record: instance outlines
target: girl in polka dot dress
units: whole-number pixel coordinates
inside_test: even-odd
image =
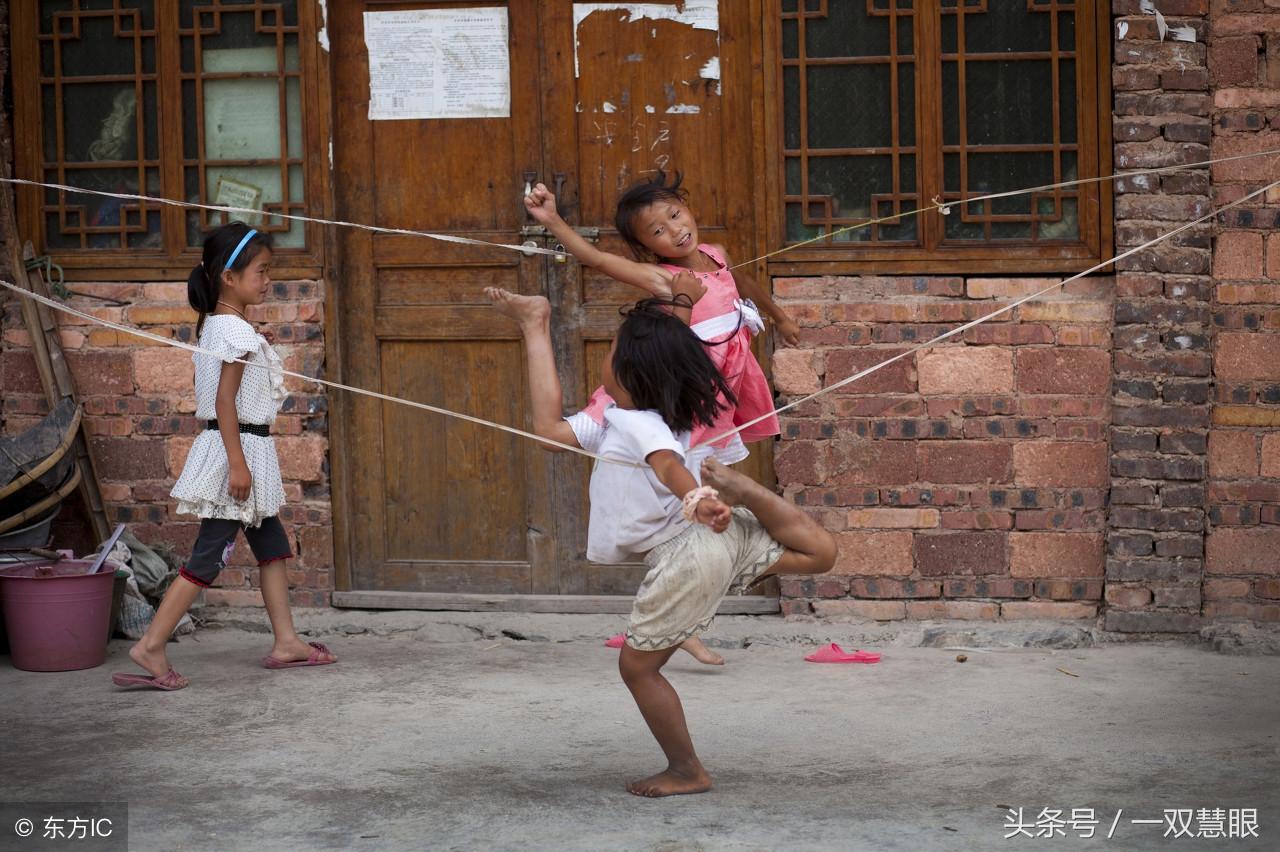
[[[130,650],[130,658],[149,674],[113,674],[114,684],[169,690],[184,688],[189,682],[168,664],[165,647],[175,627],[202,589],[208,587],[222,570],[239,534],[243,532],[261,568],[261,591],[275,637],[272,650],[261,662],[268,669],[330,664],[337,660],[321,642],[305,643],[295,631],[288,601],[286,562],[292,555],[289,539],[277,515],[284,498],[279,465],[270,428],[285,397],[281,359],[246,317],[247,308],[265,301],[270,282],[268,270],[272,255],[270,238],[241,223],[230,223],[211,232],[205,239],[202,260],[188,278],[188,299],[199,315],[196,330],[202,352],[194,354],[196,414],[202,428],[190,450],[182,472],[171,494],[178,501],[177,512],[202,518],[191,557],[167,591],[145,635]]]

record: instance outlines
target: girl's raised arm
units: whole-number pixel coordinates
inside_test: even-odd
[[[534,219],[548,228],[566,249],[584,265],[596,269],[616,280],[637,287],[654,296],[667,297],[671,295],[671,275],[655,264],[640,263],[613,253],[602,251],[587,241],[562,219],[556,210],[555,197],[544,184],[538,183],[524,199],[525,205]]]

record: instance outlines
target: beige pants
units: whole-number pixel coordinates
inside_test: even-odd
[[[771,537],[753,514],[743,507],[735,507],[727,531],[718,534],[702,524],[693,524],[674,538],[652,549],[644,560],[650,568],[637,593],[626,634],[626,644],[637,650],[654,651],[673,647],[706,630],[713,620],[721,599],[728,593],[741,593],[783,556],[785,548]]]

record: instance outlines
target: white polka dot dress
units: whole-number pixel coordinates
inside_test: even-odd
[[[236,502],[228,493],[229,464],[220,430],[202,429],[191,447],[182,472],[170,495],[178,500],[177,512],[201,517],[237,520],[249,527],[257,527],[262,520],[277,515],[285,499],[274,439],[241,432],[241,446],[253,480],[248,499]],[[283,365],[281,359],[248,322],[236,315],[207,315],[199,340],[200,348],[218,353],[220,357],[198,353],[192,354],[195,367],[196,416],[201,423],[217,418],[215,403],[223,363],[242,358],[248,360],[236,399],[240,424],[271,425],[287,393],[279,370]]]

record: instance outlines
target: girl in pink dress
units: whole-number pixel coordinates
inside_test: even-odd
[[[695,425],[685,465],[698,479],[704,459],[714,457],[723,464],[733,464],[749,456],[744,444],[779,434],[769,385],[751,349],[751,338],[765,327],[760,308],[773,320],[785,345],[798,343],[799,327],[770,297],[768,290],[745,276],[740,284],[749,298],[744,299],[729,267],[730,263],[723,246],[699,243],[697,224],[687,204],[679,173],[670,185],[661,170],[653,180],[635,184],[619,199],[614,225],[632,250],[636,260],[600,250],[585,240],[557,214],[554,195],[541,182],[531,189],[524,202],[534,219],[548,228],[581,263],[654,296],[671,297],[676,276],[696,276],[697,282],[684,281],[674,289],[702,294],[694,304],[690,324],[737,399],[736,407],[725,403],[714,423]],[[566,419],[582,447],[598,445],[606,428],[605,411],[615,403],[602,386],[593,393],[585,409]],[[705,665],[722,665],[724,659],[693,636],[680,646]],[[721,437],[738,426],[764,416],[759,422],[727,438]],[[606,642],[611,647],[621,647],[622,633]]]
[[[554,195],[540,182],[524,200],[533,218],[548,228],[581,263],[654,296],[670,297],[676,275],[694,275],[705,291],[693,308],[691,328],[705,344],[708,353],[738,399],[737,407],[727,405],[713,424],[700,426],[693,432],[689,468],[697,471],[705,457],[713,456],[726,465],[741,461],[749,454],[744,444],[779,434],[769,383],[751,351],[751,338],[765,328],[762,312],[773,320],[783,341],[790,346],[798,343],[798,325],[771,299],[767,289],[744,277],[740,286],[750,298],[743,298],[723,246],[699,243],[697,223],[687,205],[679,174],[670,185],[661,171],[654,179],[634,185],[620,198],[614,223],[635,254],[637,261],[599,250],[581,237],[557,214]],[[604,429],[604,412],[613,402],[602,386],[593,393],[585,409],[569,419],[576,430]],[[766,415],[763,420],[728,438],[721,437],[736,427]]]

